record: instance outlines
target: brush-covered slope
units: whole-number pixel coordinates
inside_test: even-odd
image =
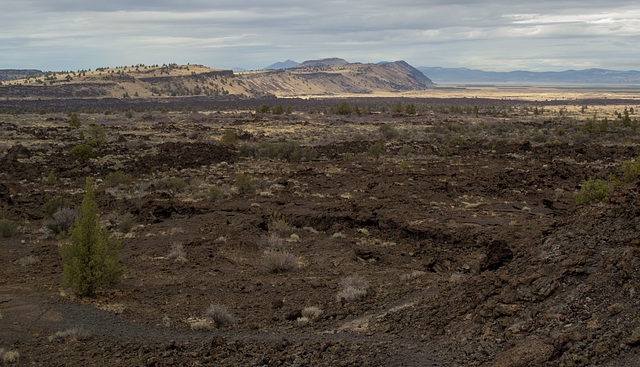
[[[314,95],[363,94],[426,89],[432,85],[431,81],[416,69],[402,61],[382,65],[349,63],[341,59],[327,59],[306,62],[294,68],[283,70],[258,71],[234,73],[230,70],[211,69],[200,65],[179,65],[147,66],[143,65],[63,73],[49,73],[8,82],[0,86],[0,97],[11,98],[140,98],[198,96],[223,97],[257,97],[266,95],[287,96]]]

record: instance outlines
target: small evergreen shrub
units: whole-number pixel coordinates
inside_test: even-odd
[[[272,114],[279,115],[283,114],[284,112],[285,111],[283,106],[281,105],[276,105],[272,110]]]
[[[405,113],[409,115],[414,115],[418,112],[416,112],[416,108],[414,103],[408,103],[405,108]]]
[[[48,201],[44,204],[43,209],[47,217],[52,218],[54,214],[62,208],[66,206],[67,206],[66,201],[63,197],[59,196],[56,196]]]
[[[94,157],[93,150],[92,146],[88,144],[81,144],[73,147],[71,151],[72,157],[79,163],[85,163],[90,159]]]
[[[119,241],[110,238],[108,232],[98,224],[98,209],[95,199],[92,180],[86,179],[85,192],[80,210],[81,217],[75,223],[71,230],[70,243],[59,248],[63,264],[63,287],[68,287],[79,296],[93,296],[98,289],[120,282],[126,269],[118,260],[118,254],[121,245]]]
[[[379,158],[385,150],[384,145],[381,141],[378,141],[370,146],[368,151],[369,155],[370,155],[375,158]]]
[[[624,161],[622,167],[621,171],[622,175],[621,180],[624,183],[629,183],[640,176],[640,156],[634,160],[630,160]]]
[[[107,143],[107,138],[106,133],[103,127],[95,124],[89,127],[88,132],[89,139],[88,141],[88,145],[95,146]]]
[[[54,173],[53,169],[52,169],[49,174],[46,180],[47,184],[54,184],[57,180]]]
[[[338,105],[335,112],[338,115],[349,115],[352,113],[352,109],[348,102],[347,101],[343,101],[338,104]]]
[[[132,214],[131,213],[127,213],[119,217],[118,229],[121,233],[126,234],[130,232],[134,226],[136,217]]]
[[[255,191],[255,188],[253,179],[249,176],[244,174],[241,174],[236,177],[235,181],[235,185],[240,193],[251,193]]]
[[[226,130],[225,133],[220,140],[219,144],[223,146],[230,146],[238,144],[238,139],[235,133],[231,130]]]
[[[70,119],[69,124],[71,127],[75,127],[77,128],[82,126],[82,124],[77,114],[78,113],[73,113],[70,115]]]
[[[575,199],[578,204],[605,203],[608,202],[611,192],[611,188],[608,182],[598,179],[589,179],[582,182],[581,187],[579,192],[575,194]]]

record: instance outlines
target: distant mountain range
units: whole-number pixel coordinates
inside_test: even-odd
[[[506,84],[555,85],[640,85],[640,71],[623,71],[600,69],[572,70],[557,72],[537,72],[527,71],[493,72],[463,68],[419,67],[417,69],[427,76],[436,84]]]
[[[287,60],[283,62],[277,62],[270,65],[264,68],[263,70],[276,70],[292,68],[298,66],[299,64],[298,62],[291,60]]]

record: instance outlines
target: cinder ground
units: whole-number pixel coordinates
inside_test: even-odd
[[[637,296],[640,277],[638,179],[616,190],[609,204],[576,206],[574,196],[583,180],[618,174],[623,163],[640,155],[638,131],[616,124],[612,110],[637,105],[608,106],[606,100],[592,101],[583,114],[582,103],[566,103],[563,115],[555,105],[535,116],[532,104],[483,101],[478,114],[444,112],[440,105],[418,105],[418,115],[379,113],[365,117],[307,114],[314,106],[279,116],[249,112],[199,113],[144,111],[81,114],[82,128],[69,127],[67,115],[58,113],[1,115],[0,213],[21,225],[18,236],[1,239],[0,340],[3,356],[18,351],[20,365],[234,365],[549,366],[630,366],[639,365],[640,323]],[[79,206],[86,177],[94,178],[102,225],[123,242],[119,260],[128,267],[125,281],[100,292],[95,298],[78,299],[61,287],[62,265],[57,248],[67,240],[46,232],[43,205],[56,196],[63,196],[71,207]],[[83,131],[87,140],[91,123],[103,127],[107,140],[95,146],[95,158],[84,164],[75,163],[69,153]],[[300,161],[246,155],[247,150],[264,142],[294,142],[299,145]],[[296,258],[288,271],[270,273],[266,255],[275,242]],[[363,298],[350,301],[338,297],[344,278],[357,275],[366,286]],[[207,322],[205,311],[212,304],[226,305],[236,320],[220,328]],[[612,123],[604,132],[585,132],[584,123],[597,110]],[[254,191],[242,192],[235,186],[238,175],[249,175]],[[241,139],[229,147],[218,144],[225,131],[231,130]],[[121,170],[126,179],[113,183],[107,176]],[[129,231],[123,230],[127,213],[136,218]],[[217,198],[209,197],[210,187],[220,189]],[[383,143],[379,156],[371,147],[377,142]],[[168,187],[167,178],[183,184]],[[56,182],[46,182],[51,171]]]

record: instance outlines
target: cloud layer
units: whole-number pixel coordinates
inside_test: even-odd
[[[578,1],[541,1],[522,3],[478,0],[458,1],[430,0],[368,1],[362,0],[313,2],[285,0],[248,1],[162,0],[92,2],[81,0],[3,0],[3,11],[0,15],[0,68],[37,68],[45,70],[71,70],[104,66],[165,63],[197,63],[213,67],[258,69],[277,61],[292,59],[298,61],[328,57],[341,57],[351,61],[373,62],[403,59],[415,66],[466,67],[502,71],[522,69],[535,70],[559,70],[598,67],[613,69],[640,69],[640,5],[635,1],[598,2],[590,0]]]

